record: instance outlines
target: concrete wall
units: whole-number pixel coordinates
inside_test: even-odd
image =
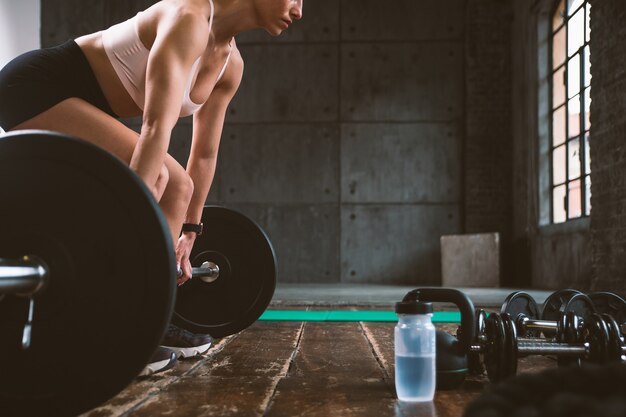
[[[40,28],[41,24],[40,13],[40,0],[0,0],[0,69],[13,58],[18,55],[27,51],[40,47]]]
[[[304,19],[283,36],[274,40],[262,32],[244,34],[237,39],[246,64],[246,76],[231,108],[226,126],[218,178],[219,186],[214,198],[253,216],[266,227],[276,247],[281,266],[279,279],[284,281],[405,283],[419,285],[435,285],[440,282],[439,235],[461,231],[461,172],[464,101],[464,0],[400,1],[388,8],[373,0],[320,0],[305,2]]]
[[[500,283],[504,286],[521,285],[513,280],[511,221],[513,207],[511,190],[513,157],[511,116],[512,112],[511,89],[512,76],[511,59],[511,28],[513,13],[510,1],[468,0],[466,16],[466,95],[465,118],[466,140],[464,148],[464,207],[465,231],[469,233],[491,233],[496,232],[500,234],[502,275]]]

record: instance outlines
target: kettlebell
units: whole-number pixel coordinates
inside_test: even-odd
[[[455,304],[461,314],[461,325],[458,334],[459,338],[440,330],[436,330],[436,368],[437,376],[436,389],[444,390],[457,388],[464,380],[468,371],[467,354],[475,337],[475,310],[472,302],[467,295],[458,290],[450,288],[418,288],[407,293],[402,302],[414,301],[431,302],[447,302]]]

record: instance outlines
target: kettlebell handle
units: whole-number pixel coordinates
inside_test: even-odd
[[[474,305],[467,295],[458,290],[450,288],[417,288],[407,293],[402,301],[444,302],[455,303],[461,314],[461,330],[459,336],[459,344],[460,354],[468,354],[475,337],[475,322],[476,322]]]

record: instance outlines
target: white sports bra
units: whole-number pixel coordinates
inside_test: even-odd
[[[116,73],[127,91],[139,108],[143,111],[145,104],[145,88],[148,59],[150,51],[144,46],[139,37],[137,16],[143,12],[139,12],[136,16],[109,28],[102,32],[103,47]],[[197,76],[200,58],[194,62],[188,77],[182,99],[180,117],[188,116],[196,112],[203,104],[194,103],[190,97],[190,92]],[[226,70],[232,50],[232,42],[228,56],[217,78],[218,82]],[[211,13],[209,23],[209,32],[212,28],[214,7],[211,0]]]

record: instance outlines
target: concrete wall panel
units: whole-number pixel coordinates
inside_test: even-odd
[[[339,205],[282,205],[260,204],[228,204],[227,207],[240,211],[256,221],[267,233],[274,247],[278,264],[278,282],[301,282],[334,283],[339,282]]]
[[[433,205],[429,206],[407,205],[343,205],[341,211],[341,282],[418,285],[441,285],[441,277],[440,237],[444,235],[458,233],[460,229],[459,205]]]
[[[341,159],[342,202],[385,202],[422,203],[461,202],[461,147],[460,132],[454,123],[442,124],[347,124],[342,126]]]
[[[398,0],[388,3],[377,0],[343,0],[341,4],[342,30],[342,39],[348,41],[413,40],[456,39],[463,37],[465,11],[464,0]]]
[[[338,203],[339,193],[339,128],[335,125],[318,125],[301,124],[289,125],[273,124],[265,125],[231,124],[226,126],[221,143],[218,164],[218,176],[223,191],[221,198],[226,202],[253,202],[273,204],[282,203]]]
[[[341,65],[341,120],[360,121],[443,121],[460,119],[463,114],[463,47],[461,43],[445,42],[436,43],[404,44],[347,44],[342,48]]]
[[[337,46],[311,44],[304,47],[297,45],[268,45],[241,46],[240,50],[245,62],[244,78],[239,90],[230,107],[229,122],[256,122],[325,121],[336,120],[338,103]]]
[[[84,0],[41,0],[42,15],[41,38],[43,48],[53,46],[64,42],[72,38],[99,30],[105,29],[105,17],[104,13],[106,5],[106,1]]]

